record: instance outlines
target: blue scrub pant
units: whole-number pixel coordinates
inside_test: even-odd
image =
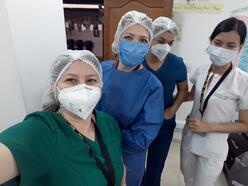
[[[160,186],[161,175],[163,170],[165,161],[167,157],[169,149],[173,136],[174,130],[176,125],[175,120],[175,118],[173,118],[169,120],[164,120],[163,124],[157,136],[150,146],[149,146],[147,158],[147,162],[145,174],[143,178],[142,185],[145,186]]]
[[[136,153],[126,152],[128,153],[123,152],[123,160],[126,167],[126,185],[129,186],[140,186],[141,184],[145,169],[145,163],[146,151],[142,152],[140,152]]]

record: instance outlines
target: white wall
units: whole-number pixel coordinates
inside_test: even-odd
[[[64,25],[64,17],[62,0],[24,0],[18,1],[0,0],[0,56],[2,66],[1,67],[0,80],[1,84],[0,109],[0,131],[10,125],[10,123],[18,121],[27,113],[41,109],[41,96],[48,84],[49,72],[51,64],[57,55],[66,49],[66,41]]]
[[[15,55],[13,51],[12,38],[10,32],[10,28],[6,5],[4,0],[0,0],[0,24],[1,22],[0,31],[0,57],[1,61],[0,86],[0,131],[9,126],[19,121],[24,117],[25,113],[25,109],[23,97],[20,84],[20,80],[17,68],[16,60]]]
[[[217,14],[192,13],[182,13],[174,12],[174,19],[178,24],[182,23],[182,40],[178,42],[175,42],[174,48],[173,52],[178,55],[183,57],[188,68],[188,77],[191,77],[194,71],[199,64],[208,63],[209,59],[205,51],[208,46],[209,42],[209,37],[217,24],[224,19],[230,17],[232,11],[236,9],[244,7],[248,7],[248,0],[190,0],[195,2],[195,3],[199,2],[216,3],[222,3],[224,7],[222,12]],[[184,103],[177,113],[177,123],[181,128],[183,124],[184,126],[186,116],[188,115],[192,107],[192,103]],[[174,4],[180,2],[187,2],[182,0],[174,0]]]
[[[57,55],[66,49],[66,45],[63,8],[62,0],[31,0],[11,1],[5,0],[7,6],[13,42],[14,50],[18,66],[23,91],[26,110],[28,113],[40,109],[41,103],[41,95],[47,85],[47,81],[49,77],[50,64],[51,64]]]

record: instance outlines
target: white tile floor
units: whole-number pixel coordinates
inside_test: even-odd
[[[178,142],[173,142],[171,145],[170,149],[166,162],[164,170],[162,174],[161,182],[161,186],[185,186],[183,179],[183,177],[180,171],[180,143]],[[221,174],[218,180],[215,185],[216,186],[227,186],[227,183],[225,178],[223,174]]]

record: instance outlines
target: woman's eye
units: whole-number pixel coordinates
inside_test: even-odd
[[[233,50],[234,49],[238,48],[237,47],[236,45],[229,45],[228,48]]]
[[[93,84],[97,82],[97,80],[95,79],[88,79],[87,82],[89,84]]]
[[[132,40],[133,38],[132,37],[127,35],[128,36],[124,36],[124,39],[127,40]]]
[[[76,83],[76,79],[72,78],[69,78],[65,80],[65,82],[72,83]]]
[[[148,40],[144,39],[140,39],[140,42],[143,43],[148,43]]]
[[[168,45],[171,46],[172,46],[174,42],[172,41],[173,42],[169,42]]]
[[[158,43],[161,44],[166,44],[165,41],[159,40],[158,39]]]
[[[214,42],[214,45],[217,46],[221,46],[221,43],[219,42]]]

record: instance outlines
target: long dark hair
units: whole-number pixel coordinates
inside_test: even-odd
[[[246,37],[247,31],[247,29],[245,23],[241,20],[238,19],[234,17],[231,17],[222,21],[216,26],[209,39],[210,39],[211,42],[219,33],[224,32],[236,31],[240,37],[240,45],[243,45],[244,42]]]

